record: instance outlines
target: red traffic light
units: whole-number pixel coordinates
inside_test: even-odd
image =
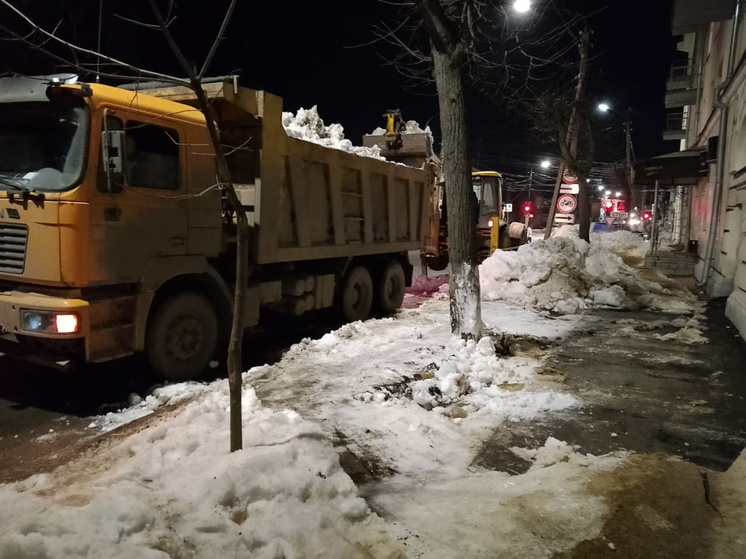
[[[643,220],[649,220],[651,218],[651,214],[648,212],[644,212],[643,215]]]
[[[523,210],[524,214],[528,214],[532,213],[532,205],[529,203],[525,203],[523,207]]]

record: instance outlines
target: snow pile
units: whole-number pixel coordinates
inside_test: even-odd
[[[70,464],[49,475],[38,475],[13,485],[0,486],[2,502],[0,544],[0,559],[35,557],[53,559],[93,557],[163,559],[170,557],[210,558],[217,557],[399,557],[403,555],[389,539],[383,521],[371,513],[353,483],[340,467],[338,455],[316,425],[305,421],[294,411],[274,411],[263,408],[250,387],[243,390],[244,450],[229,454],[227,382],[218,380],[204,397],[187,405],[181,415],[129,437],[117,445]]]
[[[451,343],[451,354],[434,370],[433,377],[412,383],[413,400],[427,409],[458,403],[469,413],[484,410],[512,420],[536,417],[544,413],[570,408],[581,404],[578,399],[568,394],[555,392],[547,393],[532,392],[524,389],[535,377],[536,360],[518,357],[499,359],[491,338],[485,337],[477,342],[453,339]]]
[[[497,251],[481,265],[480,273],[483,298],[489,300],[504,300],[562,314],[577,313],[591,306],[603,306],[628,309],[643,308],[685,311],[691,311],[692,296],[682,291],[674,292],[656,283],[643,279],[614,252],[639,248],[641,242],[637,236],[627,232],[618,232],[595,236],[590,245],[577,237],[577,228],[563,226],[552,238],[521,246],[517,251]]]
[[[358,155],[377,159],[384,160],[380,153],[380,146],[366,147],[354,146],[350,140],[345,139],[343,126],[337,123],[326,126],[318,113],[317,105],[308,110],[300,108],[294,116],[292,112],[282,112],[282,124],[288,136],[298,139],[311,142]]]
[[[644,239],[639,235],[626,231],[614,231],[616,232],[601,234],[593,233],[590,235],[591,243],[605,250],[615,251],[636,250],[645,249],[646,245]],[[574,232],[577,234],[577,227]]]

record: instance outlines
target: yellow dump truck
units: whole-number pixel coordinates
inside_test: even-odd
[[[235,277],[235,218],[216,179],[215,159],[202,114],[190,89],[142,84],[132,89],[54,79],[7,78],[0,81],[0,353],[66,370],[81,362],[102,362],[142,352],[156,373],[173,380],[194,378],[205,369],[229,333]],[[388,313],[399,307],[412,273],[406,252],[422,248],[429,223],[434,174],[427,166],[415,168],[368,158],[288,137],[282,125],[282,98],[246,88],[228,78],[203,86],[214,108],[234,182],[251,226],[246,328],[257,325],[265,313],[294,315],[335,306],[346,320],[366,319],[371,312]]]

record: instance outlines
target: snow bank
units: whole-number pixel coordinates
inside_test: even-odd
[[[641,249],[643,241],[629,232],[618,232],[594,236],[590,245],[578,238],[576,227],[562,227],[552,238],[521,246],[517,251],[497,251],[481,265],[480,274],[483,299],[489,300],[504,300],[562,314],[577,313],[591,306],[602,306],[625,309],[649,308],[662,310],[691,311],[693,297],[682,290],[677,292],[664,288],[660,284],[642,279],[616,252]]]
[[[398,547],[389,541],[383,521],[371,513],[349,476],[340,468],[338,455],[317,426],[302,419],[296,412],[263,409],[252,388],[243,389],[244,451],[228,453],[228,394],[225,380],[211,384],[209,393],[189,404],[179,416],[131,436],[117,445],[62,468],[49,475],[38,475],[16,484],[0,486],[1,512],[0,559],[35,557],[47,559],[86,557],[165,559],[169,557],[401,557]]]
[[[310,110],[300,108],[294,116],[292,112],[282,112],[282,123],[288,136],[363,156],[382,160],[386,159],[380,155],[380,147],[376,146],[370,147],[354,146],[350,140],[345,139],[343,126],[339,124],[331,124],[326,126],[318,113],[317,106],[314,105]]]

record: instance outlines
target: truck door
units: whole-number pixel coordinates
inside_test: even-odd
[[[147,262],[156,257],[184,255],[187,251],[187,231],[188,219],[186,191],[186,157],[179,137],[185,136],[177,123],[142,115],[127,113],[126,118],[119,116],[111,110],[106,110],[99,136],[103,130],[124,130],[123,153],[123,173],[107,177],[100,152],[97,186],[92,189],[91,200],[92,282],[101,284],[138,282]]]

